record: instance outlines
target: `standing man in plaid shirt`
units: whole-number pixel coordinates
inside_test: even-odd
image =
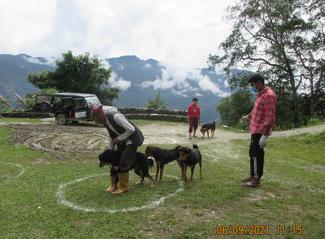
[[[264,79],[260,74],[256,74],[250,77],[249,82],[253,91],[258,92],[255,100],[254,107],[250,114],[242,117],[241,121],[250,119],[250,123],[249,128],[251,135],[251,142],[249,151],[250,161],[250,176],[247,178],[242,180],[244,186],[251,187],[258,187],[260,184],[260,180],[263,174],[264,158],[264,148],[267,142],[268,136],[270,136],[272,132],[272,128],[275,123],[276,101],[276,95],[273,90],[266,86],[265,85]]]

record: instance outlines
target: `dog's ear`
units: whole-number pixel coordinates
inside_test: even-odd
[[[181,152],[183,148],[182,146],[178,146],[175,148],[179,151],[177,152]]]
[[[108,163],[111,163],[112,158],[116,157],[116,155],[115,151],[108,149],[104,151],[99,157],[100,157],[100,161],[104,161]]]
[[[185,147],[181,146],[178,148],[178,150],[180,153],[189,154],[190,152],[190,148]]]
[[[101,160],[104,158],[105,152],[106,151],[102,152],[98,157],[100,161]]]
[[[154,147],[155,146],[150,145],[148,146],[147,146],[145,150],[145,154],[151,153],[153,151]]]
[[[193,144],[193,149],[198,149],[198,148],[197,144]]]

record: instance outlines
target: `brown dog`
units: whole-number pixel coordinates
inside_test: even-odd
[[[201,126],[200,130],[203,135],[202,138],[204,138],[205,134],[206,132],[207,134],[208,139],[209,137],[209,130],[211,133],[211,138],[215,137],[214,136],[214,134],[216,127],[216,122],[214,121],[211,123],[206,123]]]
[[[191,171],[189,186],[191,189],[193,179],[194,169],[197,163],[199,163],[200,169],[200,178],[202,178],[202,158],[201,154],[197,145],[193,145],[193,148],[181,147],[178,150],[180,154],[179,160],[181,167],[182,179],[183,181],[187,181],[187,175],[186,177],[187,171],[187,167],[190,167]]]

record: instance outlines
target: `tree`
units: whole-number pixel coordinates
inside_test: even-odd
[[[160,93],[159,91],[154,98],[149,100],[147,104],[147,108],[154,109],[165,109],[166,107],[166,105],[161,98]]]
[[[229,9],[229,18],[234,20],[234,24],[232,32],[220,46],[225,54],[220,56],[218,55],[209,55],[209,61],[211,65],[227,63],[225,69],[231,79],[231,68],[238,64],[242,64],[246,67],[254,66],[258,71],[268,76],[268,77],[274,85],[279,85],[287,89],[291,99],[291,111],[295,128],[300,125],[299,114],[298,96],[300,91],[305,90],[303,87],[308,86],[313,101],[312,105],[319,99],[315,93],[320,94],[322,89],[318,87],[324,79],[324,69],[323,62],[325,46],[324,21],[324,1],[320,0],[244,0],[239,2],[234,6]],[[280,92],[284,90],[279,88]]]
[[[231,95],[222,99],[219,103],[217,107],[217,111],[219,112],[222,124],[223,123],[232,126],[238,124],[239,119],[244,115],[248,114],[252,110],[253,106],[253,98],[249,91],[245,90],[239,90]]]
[[[74,56],[71,51],[62,54],[62,59],[56,61],[57,69],[53,72],[44,72],[37,74],[28,75],[28,80],[37,87],[41,89],[54,88],[60,91],[88,93],[96,94],[103,104],[110,104],[113,99],[117,97],[118,89],[114,88],[103,88],[108,86],[107,83],[110,76],[113,70],[105,68],[103,62],[96,56],[91,56],[87,53],[78,56]]]

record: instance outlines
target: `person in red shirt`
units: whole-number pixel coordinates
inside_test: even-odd
[[[193,138],[192,137],[191,135],[193,131],[193,137],[196,137],[196,131],[198,127],[200,119],[200,108],[197,102],[198,102],[198,100],[197,98],[193,98],[192,100],[192,104],[188,107],[188,114],[189,132],[189,139]]]
[[[264,160],[264,148],[267,142],[268,136],[270,136],[272,132],[272,127],[274,126],[275,122],[276,105],[277,101],[275,92],[269,87],[265,86],[264,79],[261,75],[257,74],[250,77],[249,82],[253,91],[258,92],[255,101],[253,109],[248,115],[242,117],[241,120],[242,121],[250,119],[249,130],[251,134],[251,142],[249,151],[250,161],[250,176],[247,178],[241,181],[245,183],[244,186],[251,187],[258,187],[260,184],[260,180],[263,174]]]

